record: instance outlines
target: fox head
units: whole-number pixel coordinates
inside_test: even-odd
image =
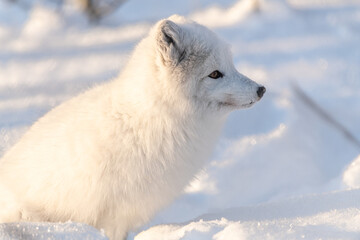
[[[180,16],[174,15],[167,19],[159,21],[153,28],[150,33],[151,44],[148,48],[154,49],[151,69],[156,69],[156,82],[151,84],[164,88],[157,92],[170,97],[177,95],[175,99],[179,102],[179,94],[190,104],[201,110],[208,110],[213,112],[218,110],[228,112],[237,109],[248,108],[261,99],[266,90],[265,88],[238,72],[234,66],[231,53],[228,44],[222,40],[213,32],[207,28],[192,21],[186,19]],[[152,85],[151,90],[155,89]]]

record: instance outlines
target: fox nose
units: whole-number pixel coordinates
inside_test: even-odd
[[[261,98],[262,98],[265,92],[266,92],[266,88],[262,86],[258,88],[257,93],[258,97]]]

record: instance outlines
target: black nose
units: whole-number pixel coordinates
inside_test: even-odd
[[[258,88],[257,93],[258,97],[261,98],[262,98],[265,92],[266,92],[266,88],[262,86]]]

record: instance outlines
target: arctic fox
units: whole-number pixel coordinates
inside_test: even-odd
[[[15,146],[7,152],[0,161],[0,222],[29,221],[73,221],[86,223],[100,229],[104,229],[111,240],[124,239],[129,231],[146,222],[156,211],[170,203],[178,195],[201,168],[209,156],[226,117],[233,110],[250,107],[264,95],[265,88],[241,74],[235,69],[228,46],[207,28],[177,15],[160,21],[151,29],[149,35],[138,44],[123,72],[114,80],[94,88],[58,106],[37,121]]]

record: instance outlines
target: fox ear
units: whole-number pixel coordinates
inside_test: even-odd
[[[184,59],[186,54],[185,49],[183,45],[183,31],[180,26],[169,20],[163,20],[159,25],[158,31],[157,42],[159,50],[163,63],[167,65],[170,64],[176,66]]]

